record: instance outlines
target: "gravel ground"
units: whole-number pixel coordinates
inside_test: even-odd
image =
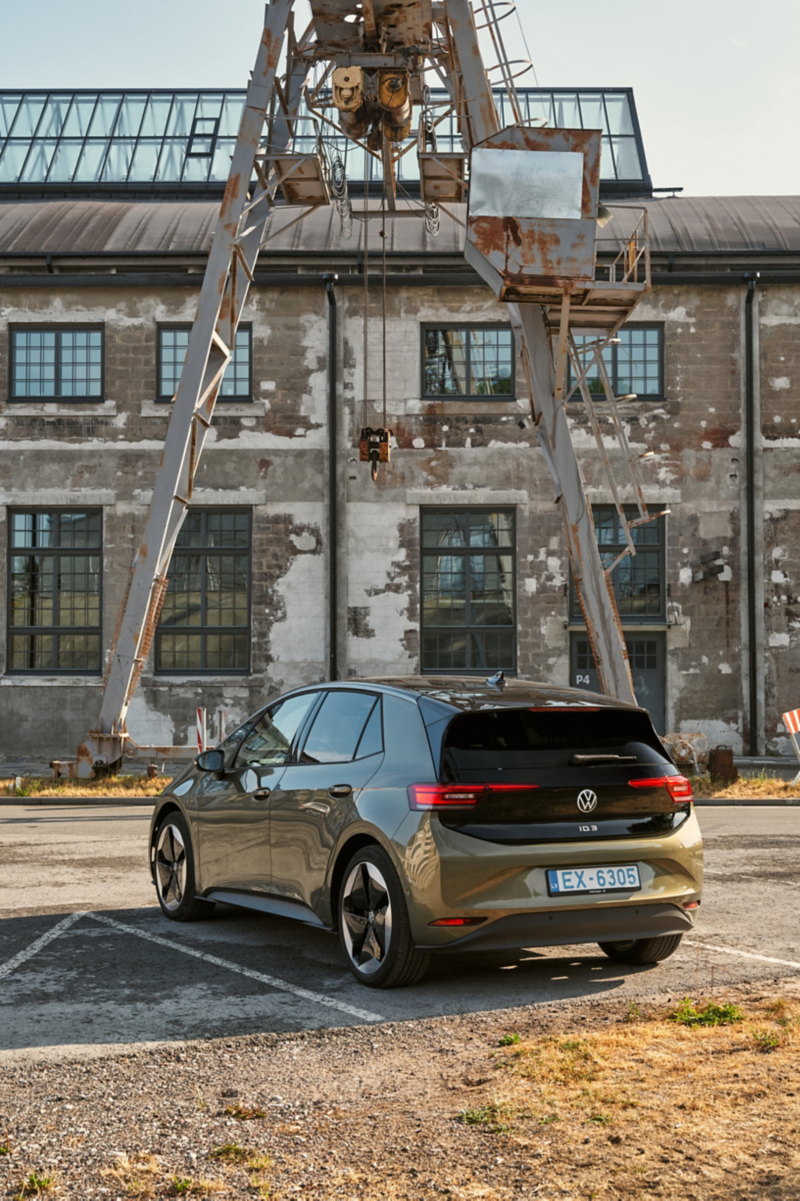
[[[670,1064],[656,1047],[634,1060],[656,1066],[655,1091],[640,1070],[637,1102],[606,1096],[614,1117],[573,1107],[557,1122],[546,1106],[556,1106],[558,1074],[540,1090],[508,1071],[517,1034],[527,1047],[581,1047],[589,1039],[635,1037],[629,1004],[596,1001],[356,1028],[181,1044],[90,1060],[22,1057],[8,1065],[0,1080],[0,1197],[43,1195],[80,1201],[188,1196],[226,1198],[434,1198],[474,1200],[653,1197],[706,1201],[785,1201],[800,1198],[800,1067],[795,1045],[765,1056],[741,1030],[675,1032],[687,1037],[713,1035],[717,1042],[703,1044],[707,1077],[680,1051]],[[792,1015],[800,1014],[800,981],[728,990],[724,996],[750,1008],[788,997]],[[646,1003],[653,1015],[680,998]],[[605,1071],[619,1074],[621,1060],[613,1057]],[[721,1100],[706,1103],[712,1083]]]

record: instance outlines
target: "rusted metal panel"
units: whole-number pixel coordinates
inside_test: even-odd
[[[385,39],[386,50],[423,45],[430,41],[431,33],[431,0],[370,0],[365,15],[361,4],[351,0],[310,0],[313,22],[319,46],[335,53],[361,50],[363,34],[370,40],[375,36],[373,28]]]

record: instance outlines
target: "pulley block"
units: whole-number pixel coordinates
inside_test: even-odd
[[[359,458],[361,462],[369,462],[371,466],[371,477],[374,482],[377,478],[378,464],[390,462],[390,457],[392,429],[366,427],[361,430],[360,439],[360,451]]]

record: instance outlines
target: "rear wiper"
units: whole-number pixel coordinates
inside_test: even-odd
[[[629,763],[634,763],[638,761],[636,755],[621,755],[613,753],[605,754],[601,753],[593,754],[575,754],[571,759],[569,765],[577,765]]]

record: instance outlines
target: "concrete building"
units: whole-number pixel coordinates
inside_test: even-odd
[[[171,572],[169,592],[128,723],[137,742],[192,743],[198,703],[240,719],[285,688],[329,677],[507,669],[532,678],[591,687],[596,677],[576,606],[551,480],[532,430],[523,373],[502,306],[464,263],[459,207],[443,212],[437,237],[420,217],[410,173],[399,215],[386,217],[386,422],[383,417],[381,225],[356,221],[348,239],[335,208],[318,210],[294,225],[295,210],[275,210]],[[146,513],[205,261],[242,93],[0,95],[0,558],[7,585],[0,592],[0,756],[70,756],[97,717],[105,661]],[[800,705],[800,347],[800,198],[654,198],[631,95],[619,93],[529,93],[557,123],[569,124],[601,96],[605,134],[603,201],[648,208],[654,285],[608,357],[617,394],[637,396],[621,406],[652,510],[669,512],[639,532],[638,554],[614,570],[615,587],[639,696],[662,731],[699,731],[741,754],[789,751],[780,713]],[[582,403],[570,399],[568,413],[603,552],[614,556],[620,536],[611,494]],[[395,431],[392,457],[375,486],[358,458],[358,430],[383,423]],[[363,181],[363,165],[350,159],[347,175]],[[329,504],[331,471],[339,504]]]

